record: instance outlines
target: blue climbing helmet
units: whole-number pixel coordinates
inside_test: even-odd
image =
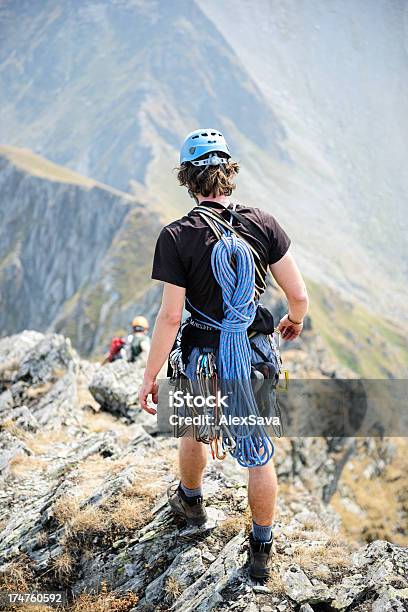
[[[189,162],[196,166],[219,165],[226,162],[225,156],[228,160],[231,156],[228,146],[222,133],[216,129],[210,128],[202,128],[189,133],[185,139],[180,152],[180,165],[184,163]],[[203,159],[196,159],[206,154],[209,154]],[[218,156],[217,153],[224,153],[222,157]]]

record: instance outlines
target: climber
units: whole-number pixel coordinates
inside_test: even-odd
[[[251,364],[260,360],[256,352],[261,351],[268,363],[274,361],[273,346],[268,342],[274,330],[273,316],[258,303],[264,288],[268,268],[286,296],[289,310],[277,326],[283,340],[293,340],[300,335],[309,303],[305,284],[289,249],[290,239],[274,217],[265,211],[238,203],[230,199],[239,165],[232,158],[223,134],[215,129],[200,129],[189,134],[182,145],[177,177],[181,186],[186,186],[196,205],[188,214],[164,227],[157,240],[151,277],[164,282],[162,301],[153,332],[151,347],[139,396],[141,408],[152,415],[157,411],[148,401],[148,396],[156,405],[158,401],[157,376],[169,355],[174,374],[183,375],[191,380],[195,379],[202,363],[216,363],[216,368],[226,379],[238,376],[246,379],[250,377]],[[250,444],[238,437],[232,454],[240,464],[248,467],[248,494],[253,522],[249,537],[250,549],[249,573],[256,580],[268,578],[271,564],[272,530],[277,494],[277,479],[272,460],[273,444],[262,432],[250,439]],[[180,438],[179,453],[180,481],[169,488],[168,494],[170,507],[190,524],[202,525],[206,520],[202,488],[202,480],[207,458],[206,445],[193,436]],[[184,304],[192,316],[180,327]],[[236,284],[232,297],[227,283],[232,280]],[[237,356],[242,356],[242,365]]]
[[[132,322],[132,334],[128,335],[126,339],[126,357],[128,361],[133,362],[137,360],[142,354],[147,354],[150,347],[150,339],[147,334],[149,327],[149,323],[145,317],[139,315],[134,318]]]
[[[125,337],[115,337],[112,339],[108,354],[104,358],[102,365],[106,364],[108,362],[112,362],[118,359],[124,359],[130,362],[136,361],[139,357],[148,353],[150,346],[150,340],[147,334],[149,328],[149,324],[147,320],[144,316],[139,315],[134,318],[131,323],[132,333]]]

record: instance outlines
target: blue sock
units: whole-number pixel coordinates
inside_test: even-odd
[[[252,521],[252,533],[254,540],[266,542],[270,542],[272,535],[272,525],[266,526],[261,526]]]
[[[202,497],[202,487],[200,487],[192,489],[188,488],[182,484],[181,480],[179,486],[185,495],[190,498],[200,496]]]

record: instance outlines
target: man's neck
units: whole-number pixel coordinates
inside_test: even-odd
[[[226,207],[230,204],[230,201],[229,196],[223,195],[218,196],[214,198],[215,197],[209,196],[204,196],[201,194],[197,194],[196,196],[199,203],[203,201],[207,201],[216,202]]]

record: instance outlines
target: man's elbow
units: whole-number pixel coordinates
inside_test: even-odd
[[[166,324],[173,327],[178,327],[181,322],[182,314],[183,313],[174,311],[161,309],[159,315],[160,320]]]
[[[292,291],[290,293],[287,297],[288,301],[302,305],[308,306],[309,302],[308,294],[306,288],[307,287],[299,287],[299,288]]]

